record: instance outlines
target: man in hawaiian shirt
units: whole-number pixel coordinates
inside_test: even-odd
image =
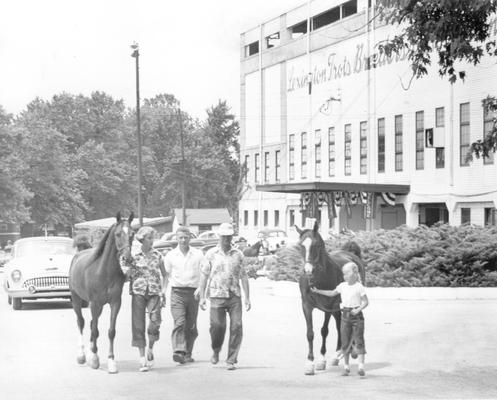
[[[245,294],[245,307],[248,312],[251,306],[250,302],[248,278],[243,266],[243,254],[238,250],[231,247],[232,237],[234,233],[232,225],[228,223],[222,223],[218,231],[220,238],[218,246],[208,251],[201,269],[200,290],[200,306],[202,310],[206,310],[206,288],[211,302],[210,313],[210,331],[213,354],[210,361],[216,365],[219,360],[219,353],[223,344],[226,330],[226,313],[230,318],[230,332],[227,365],[227,370],[234,370],[242,340],[243,333],[242,324],[242,306],[240,280]]]

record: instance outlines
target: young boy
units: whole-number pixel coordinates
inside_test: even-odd
[[[362,310],[368,306],[369,302],[364,287],[360,282],[359,272],[356,264],[352,262],[348,262],[342,268],[345,281],[339,284],[335,290],[320,290],[315,288],[311,288],[312,292],[326,296],[334,297],[340,294],[342,302],[341,305],[342,310],[341,327],[342,350],[344,357],[344,371],[343,375],[346,376],[350,374],[349,358],[352,345],[352,341],[355,341],[358,357],[358,374],[365,377],[364,364],[365,355],[364,332],[364,319]]]

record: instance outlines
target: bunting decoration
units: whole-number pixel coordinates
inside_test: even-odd
[[[396,196],[394,193],[386,192],[382,192],[381,195],[383,200],[386,204],[391,206],[395,206],[396,202]]]

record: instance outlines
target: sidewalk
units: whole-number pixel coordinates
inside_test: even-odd
[[[445,287],[405,287],[401,288],[393,287],[372,287],[367,289],[369,299],[384,300],[486,300],[493,299],[497,300],[497,288],[493,287],[476,288],[460,287],[455,288]],[[251,280],[251,285],[255,285],[268,291],[274,296],[287,297],[300,297],[298,284],[294,282],[282,281],[272,281],[264,277],[255,280]]]

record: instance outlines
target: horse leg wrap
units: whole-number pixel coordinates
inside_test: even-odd
[[[110,374],[114,374],[118,372],[116,361],[112,358],[108,358],[107,367],[109,375]]]
[[[100,365],[99,358],[97,354],[95,353],[92,354],[91,363],[91,368],[96,369],[98,369]]]
[[[327,364],[326,358],[324,355],[320,355],[320,357],[316,364],[315,369],[318,370],[325,370],[326,368],[326,362]]]
[[[304,371],[305,375],[314,375],[315,370],[314,366],[314,362],[309,360],[308,360],[305,365],[305,369]]]

